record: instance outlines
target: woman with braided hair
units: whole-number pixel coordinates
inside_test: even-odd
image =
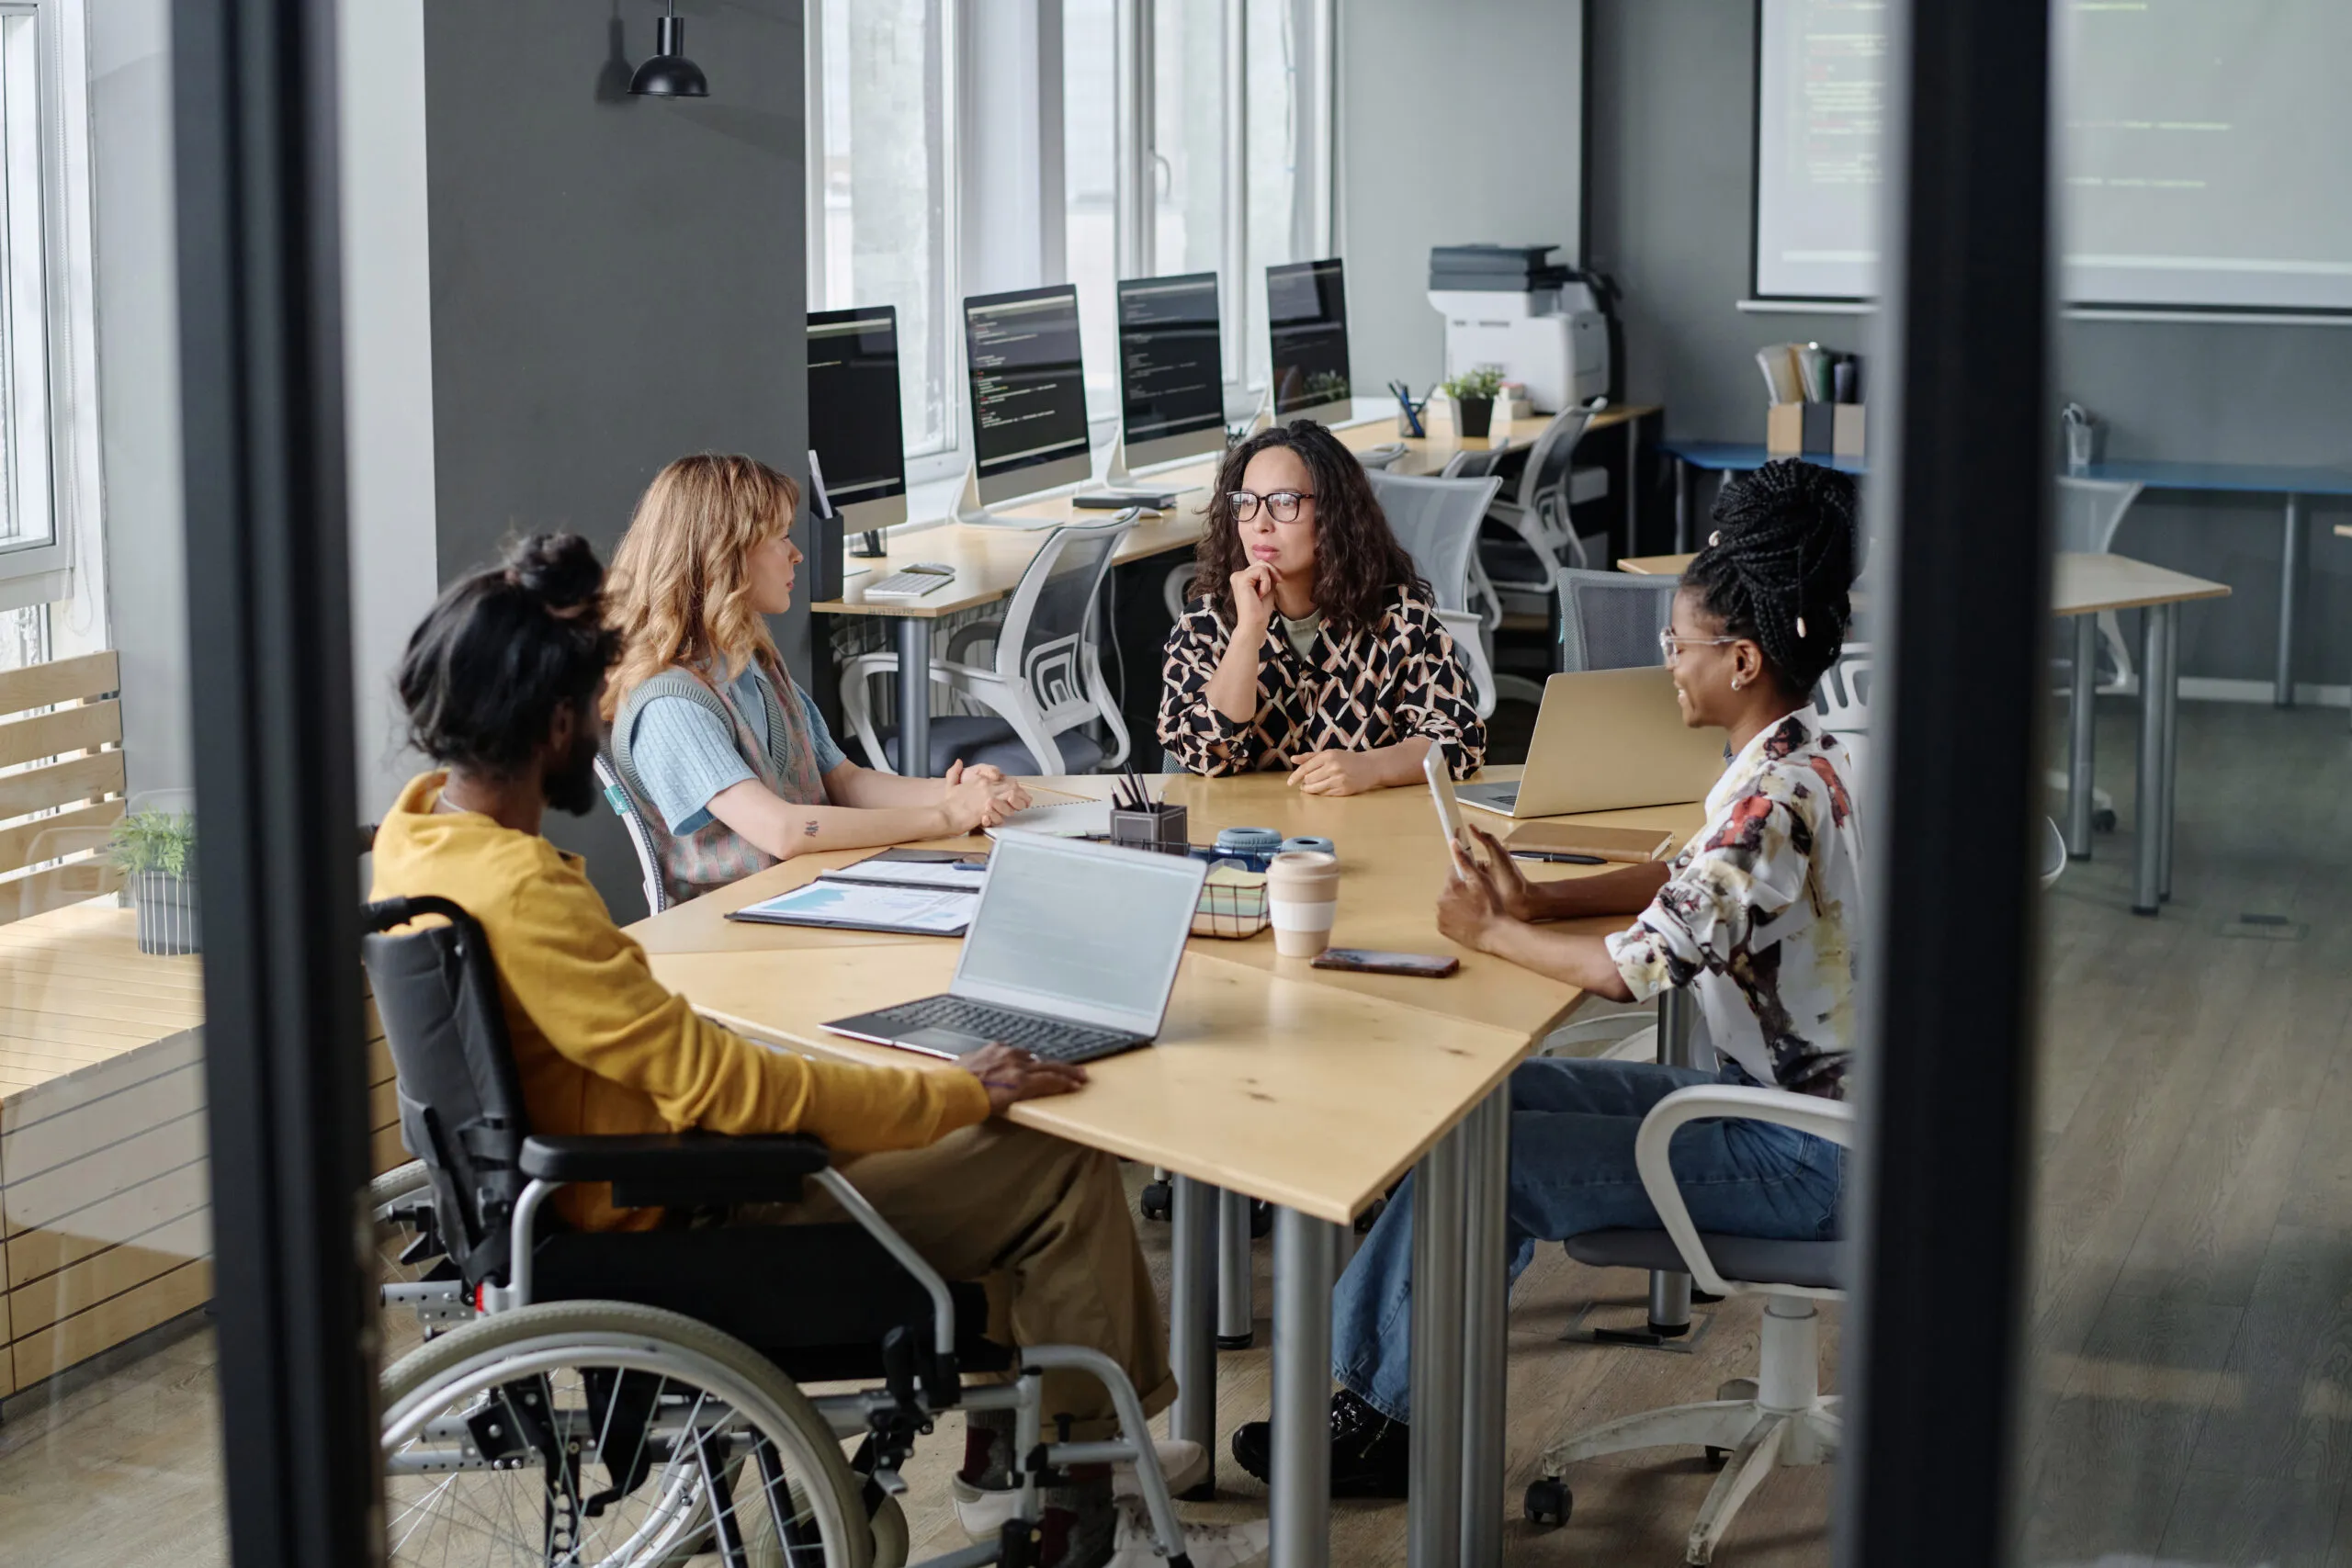
[[[1514,1071],[1508,1227],[1514,1280],[1536,1243],[1611,1227],[1663,1228],[1635,1169],[1634,1143],[1645,1115],[1671,1091],[1715,1080],[1842,1098],[1853,1034],[1862,853],[1849,754],[1811,705],[1811,690],[1837,656],[1849,621],[1856,507],[1851,479],[1824,468],[1784,460],[1725,487],[1708,543],[1683,577],[1662,642],[1685,723],[1724,729],[1732,760],[1707,801],[1707,822],[1672,863],[1624,866],[1596,875],[1531,884],[1493,838],[1473,828],[1476,854],[1460,852],[1437,911],[1445,936],[1622,1002],[1648,999],[1672,986],[1693,993],[1703,1034],[1724,1061],[1720,1075],[1645,1063],[1534,1058]],[[1411,1183],[1407,1181],[1352,1260],[1335,1294],[1332,1478],[1335,1495],[1403,1496],[1408,1450]],[[1672,1141],[1673,1167],[1699,1230],[1765,1238],[1815,1240],[1836,1235],[1844,1162],[1832,1143],[1752,1120],[1688,1123]],[[1272,1438],[1262,1422],[1236,1434],[1236,1457],[1264,1476]],[[1634,916],[1628,928],[1607,937],[1561,931],[1548,921]]]

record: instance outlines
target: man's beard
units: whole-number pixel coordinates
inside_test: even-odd
[[[556,810],[577,816],[590,814],[600,795],[594,770],[599,744],[594,726],[582,726],[571,752],[560,769],[548,773],[543,783],[548,804]]]

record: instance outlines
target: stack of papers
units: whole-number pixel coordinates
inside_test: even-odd
[[[933,891],[838,879],[836,874],[736,911],[729,919],[751,922],[956,937],[967,930],[978,904],[977,891]]]

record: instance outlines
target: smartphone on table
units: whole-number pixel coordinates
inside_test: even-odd
[[[1460,969],[1460,960],[1454,956],[1329,947],[1310,961],[1313,967],[1351,972],[1396,975],[1433,978],[1449,976]]]

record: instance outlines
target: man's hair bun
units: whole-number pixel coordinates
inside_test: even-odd
[[[509,545],[503,563],[506,579],[552,614],[568,615],[594,606],[599,596],[605,573],[589,542],[576,534],[545,533],[525,536]]]

